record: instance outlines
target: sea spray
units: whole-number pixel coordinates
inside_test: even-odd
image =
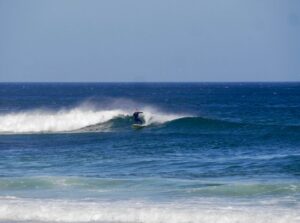
[[[0,119],[0,133],[27,133],[50,132],[57,132],[70,131],[74,130],[90,125],[98,123],[102,123],[107,121],[117,116],[126,115],[126,112],[119,110],[100,110],[100,111],[92,109],[79,107],[68,110],[51,111],[39,110],[35,110],[15,113],[1,114]]]

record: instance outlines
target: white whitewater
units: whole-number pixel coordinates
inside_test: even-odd
[[[230,205],[228,202],[224,203],[207,202],[199,203],[160,203],[152,203],[139,201],[109,202],[96,202],[57,200],[24,199],[12,197],[0,198],[0,222],[14,221],[37,222],[94,222],[115,222],[119,223],[123,222],[140,223],[202,223],[273,223],[294,223],[299,222],[300,218],[299,213],[294,209],[289,209],[278,207],[265,207],[246,206],[242,204]]]

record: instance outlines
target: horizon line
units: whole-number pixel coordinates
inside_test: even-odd
[[[86,84],[157,84],[161,83],[172,84],[177,84],[184,83],[191,84],[196,83],[194,84],[204,83],[202,84],[209,83],[300,83],[300,79],[299,81],[101,81],[51,81],[4,81],[0,81],[0,84],[16,84],[20,83],[25,84],[33,83],[40,84],[56,84],[54,83],[61,84],[81,84],[79,83]]]

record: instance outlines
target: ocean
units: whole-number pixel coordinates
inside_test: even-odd
[[[0,83],[0,223],[19,222],[33,223],[52,222],[151,223],[291,223],[300,222],[300,83]],[[132,114],[136,109],[142,111],[146,126],[140,130],[132,128],[133,121]]]

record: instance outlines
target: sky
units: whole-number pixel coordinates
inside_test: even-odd
[[[272,81],[300,81],[300,0],[150,0],[31,0],[0,0],[0,82],[167,82]]]

